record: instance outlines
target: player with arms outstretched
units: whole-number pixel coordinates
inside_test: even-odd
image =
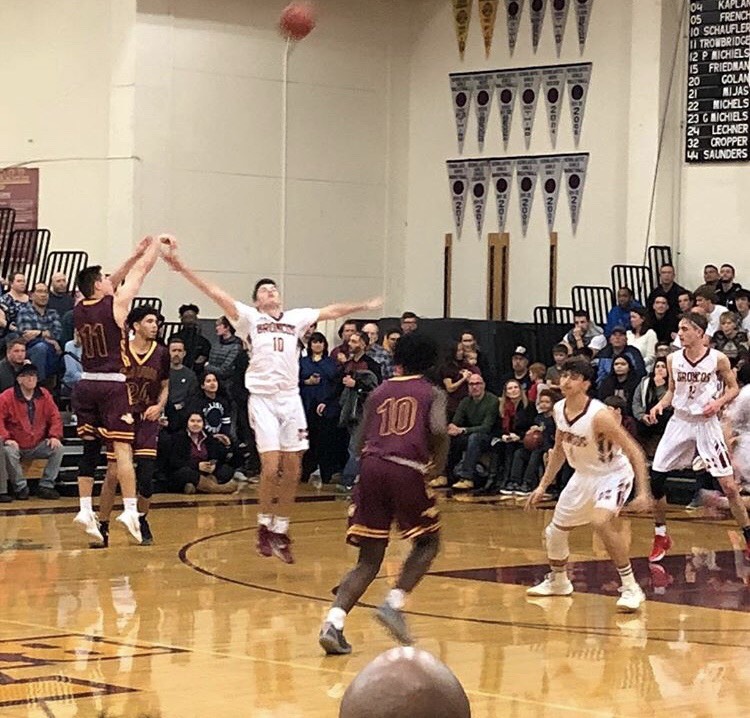
[[[667,357],[669,380],[668,391],[649,413],[649,421],[655,423],[664,410],[672,406],[674,411],[656,450],[651,471],[652,492],[656,500],[654,505],[655,535],[649,561],[659,562],[673,545],[666,529],[666,503],[665,486],[670,471],[692,467],[696,454],[701,458],[707,472],[718,481],[728,500],[731,512],[743,532],[746,544],[746,555],[750,555],[750,519],[741,499],[729,452],[718,416],[719,412],[739,394],[737,381],[728,358],[720,352],[705,346],[704,341],[708,320],[704,314],[690,312],[683,315],[679,321],[678,333],[682,349]]]
[[[319,642],[327,654],[348,654],[352,650],[343,633],[345,618],[378,574],[388,544],[391,525],[396,520],[403,538],[412,540],[412,549],[393,588],[377,611],[376,617],[398,641],[408,645],[412,642],[401,610],[407,597],[429,569],[438,551],[440,522],[433,491],[427,487],[425,479],[440,475],[446,462],[449,444],[446,421],[446,395],[422,376],[437,360],[437,346],[433,340],[419,333],[411,333],[401,338],[396,346],[393,361],[402,374],[385,382],[373,391],[366,401],[359,437],[361,452],[360,478],[353,495],[347,542],[359,548],[358,563],[343,579],[336,592],[335,600],[320,631]]]
[[[294,563],[289,536],[289,519],[301,470],[301,458],[308,446],[306,417],[299,393],[298,343],[310,326],[316,322],[340,318],[357,312],[377,309],[383,302],[379,299],[356,303],[333,304],[320,309],[283,309],[281,295],[273,279],[263,278],[256,283],[252,296],[254,307],[237,301],[217,286],[207,282],[186,266],[173,247],[164,257],[168,264],[217,304],[236,329],[237,334],[253,349],[246,377],[246,386],[250,394],[248,405],[251,424],[255,432],[257,449],[261,458],[257,550],[262,557],[275,556],[287,563]]]
[[[146,275],[151,271],[159,256],[160,242],[147,237],[139,243],[134,253],[118,270],[108,277],[103,276],[100,266],[90,266],[78,272],[77,285],[84,298],[73,310],[74,325],[82,346],[81,362],[83,371],[80,381],[75,385],[72,396],[72,407],[78,419],[77,434],[84,440],[78,480],[80,509],[74,521],[85,529],[86,533],[100,543],[104,541],[92,505],[94,477],[101,452],[102,440],[111,442],[125,511],[115,519],[124,525],[138,544],[142,541],[137,507],[135,474],[132,453],[134,434],[134,420],[122,369],[125,338],[124,329],[131,302],[138,292]],[[160,237],[161,242],[168,243],[168,237]]]
[[[587,396],[596,372],[584,357],[571,357],[563,363],[559,383],[564,399],[555,405],[556,438],[547,467],[538,487],[529,497],[526,506],[530,508],[543,499],[546,489],[553,483],[566,458],[575,472],[561,493],[551,520],[544,532],[546,548],[551,570],[541,583],[526,590],[529,596],[539,597],[569,595],[575,590],[566,572],[569,553],[568,532],[579,526],[590,524],[602,541],[618,571],[622,583],[617,608],[627,612],[637,611],[645,600],[645,595],[635,579],[629,555],[629,544],[619,514],[631,492],[635,476],[636,495],[630,507],[637,511],[647,511],[651,505],[645,457],[641,449],[619,422],[616,416],[603,403]]]

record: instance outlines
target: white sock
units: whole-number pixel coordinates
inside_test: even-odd
[[[347,614],[342,608],[334,607],[329,610],[326,618],[326,622],[330,622],[337,630],[343,630],[345,619]]]
[[[656,526],[655,527],[655,535],[658,536],[666,536],[667,532],[666,525],[658,525]]]
[[[137,498],[124,498],[123,500],[124,512],[128,512],[137,513]]]
[[[391,589],[388,594],[385,600],[391,607],[397,610],[402,609],[405,603],[405,599],[406,595],[404,591],[400,589]]]
[[[257,516],[258,525],[267,527],[265,528],[270,528],[273,522],[273,515],[267,514],[263,514],[259,513]]]
[[[286,517],[275,516],[271,529],[273,533],[285,535],[288,533],[290,523],[290,519]]]
[[[617,568],[618,573],[620,577],[623,587],[628,588],[637,588],[638,584],[634,577],[632,565],[628,564],[628,566],[624,568]]]
[[[92,497],[80,497],[79,499],[80,511],[87,511],[92,512],[93,510]]]

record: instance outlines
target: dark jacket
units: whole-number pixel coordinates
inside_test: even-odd
[[[300,358],[299,365],[300,395],[307,415],[315,414],[319,404],[325,404],[324,417],[329,418],[336,418],[340,409],[337,394],[339,369],[334,360],[329,356],[315,362],[310,355]],[[313,385],[303,383],[317,373],[320,378],[320,383]]]
[[[358,371],[353,375],[356,382],[355,388],[345,387],[339,399],[341,410],[339,421],[339,426],[352,430],[358,426],[363,416],[364,405],[367,397],[380,383],[380,378],[370,371]]]
[[[198,395],[192,397],[187,401],[185,416],[186,420],[193,413],[199,413],[203,416],[205,432],[212,435],[222,434],[233,438],[232,415],[230,401],[219,392],[213,400],[200,391]]]
[[[215,373],[220,380],[232,380],[244,371],[247,366],[246,357],[242,368],[241,356],[244,352],[243,344],[239,337],[233,335],[228,338],[220,338],[210,349],[204,371]]]
[[[626,405],[625,414],[632,415],[633,398],[641,382],[641,378],[635,376],[631,366],[631,371],[624,382],[620,382],[618,377],[613,372],[603,380],[598,390],[598,398],[602,401],[611,396],[621,396],[625,401]]]
[[[190,326],[191,327],[184,327],[171,338],[180,338],[184,342],[186,354],[183,364],[197,372],[202,372],[204,364],[195,365],[197,357],[209,357],[211,346],[210,342],[201,334],[199,328]]]
[[[15,386],[16,371],[15,367],[11,364],[7,357],[0,362],[0,392],[4,391]]]
[[[184,467],[188,466],[194,469],[198,470],[198,462],[193,460],[192,455],[191,439],[187,430],[176,433],[171,437],[170,448],[167,465],[169,473],[172,473]],[[219,464],[223,463],[227,455],[227,450],[219,441],[209,434],[206,434],[205,443],[207,451],[207,460],[211,460],[215,461]]]
[[[637,382],[647,374],[643,357],[640,351],[635,347],[629,345],[625,347],[620,354],[615,355],[614,349],[610,344],[601,351],[597,356],[597,375],[596,384],[598,389],[603,382],[612,372],[613,363],[615,358],[624,355],[629,362],[637,379]]]
[[[50,438],[63,439],[63,427],[60,413],[50,393],[45,388],[37,387],[31,400],[34,406],[34,419],[32,424],[28,406],[19,386],[5,390],[0,395],[0,438],[4,441],[11,440],[16,441],[21,449],[32,449],[43,441]]]

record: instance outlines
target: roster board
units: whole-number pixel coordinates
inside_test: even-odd
[[[689,2],[688,75],[686,125],[686,161],[693,163],[750,161],[750,76],[748,70],[750,58],[750,0],[697,0]]]

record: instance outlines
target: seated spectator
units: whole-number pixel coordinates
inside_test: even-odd
[[[300,393],[307,420],[309,447],[303,458],[302,471],[302,481],[309,481],[312,474],[319,468],[322,484],[329,484],[338,467],[337,430],[339,407],[337,396],[338,367],[328,352],[328,341],[322,333],[314,332],[310,337],[307,356],[300,358]]]
[[[339,366],[348,360],[350,351],[349,342],[351,337],[358,329],[358,325],[356,321],[352,320],[345,320],[343,324],[339,327],[338,333],[341,343],[332,350],[330,356]]]
[[[529,375],[532,383],[527,393],[528,399],[530,403],[536,406],[538,395],[541,390],[548,388],[545,379],[547,369],[545,365],[539,362],[535,362],[529,366]]]
[[[540,391],[537,401],[537,413],[532,425],[525,436],[536,433],[540,436],[537,448],[530,449],[525,447],[526,441],[515,453],[511,464],[509,485],[513,487],[517,486],[519,495],[528,495],[535,489],[544,470],[544,459],[546,454],[553,446],[555,441],[556,427],[553,415],[553,409],[555,401],[553,393],[546,389]]]
[[[82,348],[79,339],[77,332],[72,340],[65,345],[65,350],[63,356],[65,370],[62,381],[62,393],[66,398],[71,396],[73,386],[80,380],[82,372],[82,363],[81,359],[82,353]]]
[[[714,285],[705,284],[695,290],[696,307],[702,310],[706,315],[708,319],[708,327],[705,333],[711,337],[719,330],[720,326],[721,315],[728,310],[722,305],[717,305],[715,301],[716,297]]]
[[[4,451],[10,481],[13,485],[17,499],[25,500],[30,494],[20,461],[30,459],[47,459],[36,496],[45,499],[59,499],[59,493],[54,489],[64,452],[62,444],[63,428],[60,413],[52,397],[46,389],[38,386],[38,369],[32,364],[25,364],[18,373],[16,387],[8,389],[0,394],[0,438],[4,443]]]
[[[0,296],[0,326],[3,336],[10,334],[12,339],[17,332],[16,321],[19,309],[30,301],[27,292],[27,286],[25,274],[19,272],[15,272],[11,275],[10,282],[10,287],[8,292]]]
[[[368,337],[368,345],[367,354],[372,358],[380,365],[382,381],[394,377],[395,369],[395,365],[393,361],[393,355],[387,351],[383,346],[379,344],[379,328],[377,323],[373,322],[368,322],[363,327],[363,331]]]
[[[194,304],[181,305],[178,311],[182,327],[171,338],[177,338],[182,339],[185,351],[184,365],[195,372],[196,376],[200,376],[209,357],[211,346],[209,341],[202,335],[199,323],[199,307]]]
[[[502,387],[505,387],[508,381],[514,380],[519,382],[525,393],[530,389],[532,382],[528,369],[529,367],[529,359],[527,349],[522,346],[518,346],[514,351],[511,359],[512,365],[512,371],[500,376],[499,380]]]
[[[720,280],[720,276],[719,271],[716,265],[711,264],[707,264],[704,268],[703,273],[703,277],[704,285],[709,285],[715,288],[718,284]]]
[[[637,439],[637,426],[633,417],[626,413],[626,400],[619,396],[610,396],[604,400],[604,404],[617,415],[619,422],[633,438]]]
[[[537,413],[536,408],[529,400],[522,386],[517,380],[511,379],[505,384],[503,393],[499,400],[499,428],[497,440],[493,439],[491,443],[497,455],[497,466],[493,485],[486,487],[490,493],[494,493],[494,489],[498,489],[503,496],[523,495],[522,487],[511,480],[511,468],[515,453],[523,447],[523,439],[531,426]]]
[[[597,358],[597,375],[596,388],[598,389],[606,377],[610,376],[614,360],[618,357],[624,355],[628,356],[635,375],[639,381],[646,374],[645,363],[639,350],[635,347],[627,345],[627,335],[624,327],[614,327],[608,346],[600,352]]]
[[[670,310],[670,306],[666,297],[662,295],[657,295],[654,300],[649,311],[648,316],[650,327],[655,333],[659,342],[671,342],[673,338],[676,334],[679,321],[677,313]]]
[[[465,330],[461,332],[460,342],[464,351],[464,360],[468,361],[469,357],[476,356],[475,366],[484,379],[488,390],[494,393],[495,375],[492,367],[486,356],[481,350],[479,346],[474,333],[470,330]]]
[[[638,427],[638,436],[648,456],[653,456],[659,440],[663,434],[672,412],[671,408],[667,410],[655,421],[651,420],[650,411],[662,398],[668,390],[669,379],[666,358],[657,358],[650,374],[642,379],[633,396],[632,413]]]
[[[46,284],[39,282],[35,284],[31,296],[31,301],[21,307],[18,311],[16,320],[17,330],[21,337],[26,343],[26,356],[38,369],[40,383],[46,382],[47,377],[55,377],[59,369],[62,349],[59,343],[62,333],[62,329],[59,316],[56,311],[48,308],[49,293]]]
[[[631,329],[627,333],[627,343],[639,350],[643,358],[646,371],[650,371],[655,359],[657,339],[656,333],[650,328],[648,316],[646,312],[643,308],[637,307],[632,310],[630,314],[630,318]]]
[[[186,411],[186,406],[188,399],[199,392],[199,385],[195,373],[183,363],[186,353],[183,338],[173,336],[169,342],[170,368],[169,391],[165,414],[166,414],[168,430],[174,432],[184,429],[187,420]]]
[[[625,326],[626,329],[630,329],[630,321],[631,311],[635,308],[641,308],[640,303],[634,299],[633,291],[628,287],[621,287],[617,292],[617,304],[608,312],[607,321],[604,330],[605,336],[608,338],[615,326]]]
[[[729,311],[736,311],[735,301],[736,293],[742,289],[741,285],[735,282],[735,268],[730,264],[721,264],[719,272],[719,280],[716,285],[716,293],[715,303],[720,306],[726,306]]]
[[[18,371],[27,363],[25,342],[21,339],[13,339],[8,344],[6,357],[0,361],[0,393],[16,385],[16,376]]]
[[[656,346],[655,355],[656,359],[665,358],[672,352],[672,345],[669,343],[659,342]]]
[[[624,410],[627,415],[631,414],[633,397],[642,378],[636,372],[630,356],[622,354],[613,359],[611,373],[600,384],[598,390],[598,398],[602,401],[614,396],[621,397],[624,401]]]
[[[48,307],[52,310],[56,311],[61,320],[74,306],[74,298],[73,293],[68,290],[68,279],[64,272],[55,272],[50,279],[50,287]]]
[[[447,420],[451,422],[453,415],[461,401],[469,395],[468,382],[472,375],[479,372],[477,367],[473,372],[464,360],[464,344],[460,342],[449,349],[449,355],[440,370],[440,378],[447,394]]]
[[[732,367],[736,367],[741,362],[747,360],[750,353],[750,343],[747,332],[742,329],[739,315],[730,311],[725,311],[720,318],[720,328],[711,339],[712,346],[726,355],[729,359]]]
[[[237,484],[232,478],[233,469],[225,463],[227,453],[225,445],[204,430],[203,416],[199,413],[191,413],[187,420],[187,427],[173,435],[170,440],[167,461],[167,479],[170,490],[185,494],[204,493],[223,494],[236,492]]]
[[[211,346],[204,371],[212,373],[220,380],[229,394],[229,387],[235,382],[244,380],[244,373],[247,367],[247,357],[242,361],[243,354],[245,354],[244,347],[240,338],[236,336],[235,329],[224,315],[216,321],[217,342]]]
[[[688,290],[683,290],[678,296],[678,314],[684,314],[692,311],[695,306],[695,297],[693,293]]]
[[[574,326],[571,331],[566,334],[560,342],[567,345],[571,353],[576,354],[585,348],[590,348],[594,357],[602,349],[606,346],[607,340],[602,329],[590,321],[589,315],[586,310],[576,310],[574,313]]]
[[[393,328],[386,332],[383,343],[383,348],[391,355],[391,361],[392,363],[396,345],[401,335],[401,330]]]
[[[650,292],[646,302],[646,309],[651,310],[657,297],[662,297],[666,298],[667,304],[667,311],[675,317],[678,315],[679,295],[688,291],[685,288],[676,283],[674,267],[670,264],[665,264],[660,267],[659,274],[659,284]]]
[[[740,289],[735,295],[735,304],[737,313],[740,317],[741,321],[742,329],[750,332],[750,291],[746,289]]]
[[[489,446],[491,432],[498,420],[498,397],[487,391],[484,379],[478,374],[474,374],[468,379],[469,396],[463,399],[456,410],[452,422],[448,424],[447,432],[450,437],[450,448],[446,468],[446,476],[457,479],[452,488],[460,490],[470,490],[474,488],[476,466],[482,454]],[[439,476],[432,484],[444,478]]]
[[[569,355],[569,349],[567,345],[561,343],[554,346],[552,352],[554,365],[548,368],[545,377],[547,385],[550,389],[559,391],[560,387],[560,375],[562,371],[562,365]]]
[[[220,384],[217,376],[211,372],[205,372],[202,379],[199,392],[187,400],[187,409],[189,414],[199,413],[203,418],[203,430],[218,440],[229,450],[234,434],[230,403]]]
[[[417,330],[419,318],[418,315],[410,311],[404,311],[401,316],[400,327],[403,335],[408,334]]]

